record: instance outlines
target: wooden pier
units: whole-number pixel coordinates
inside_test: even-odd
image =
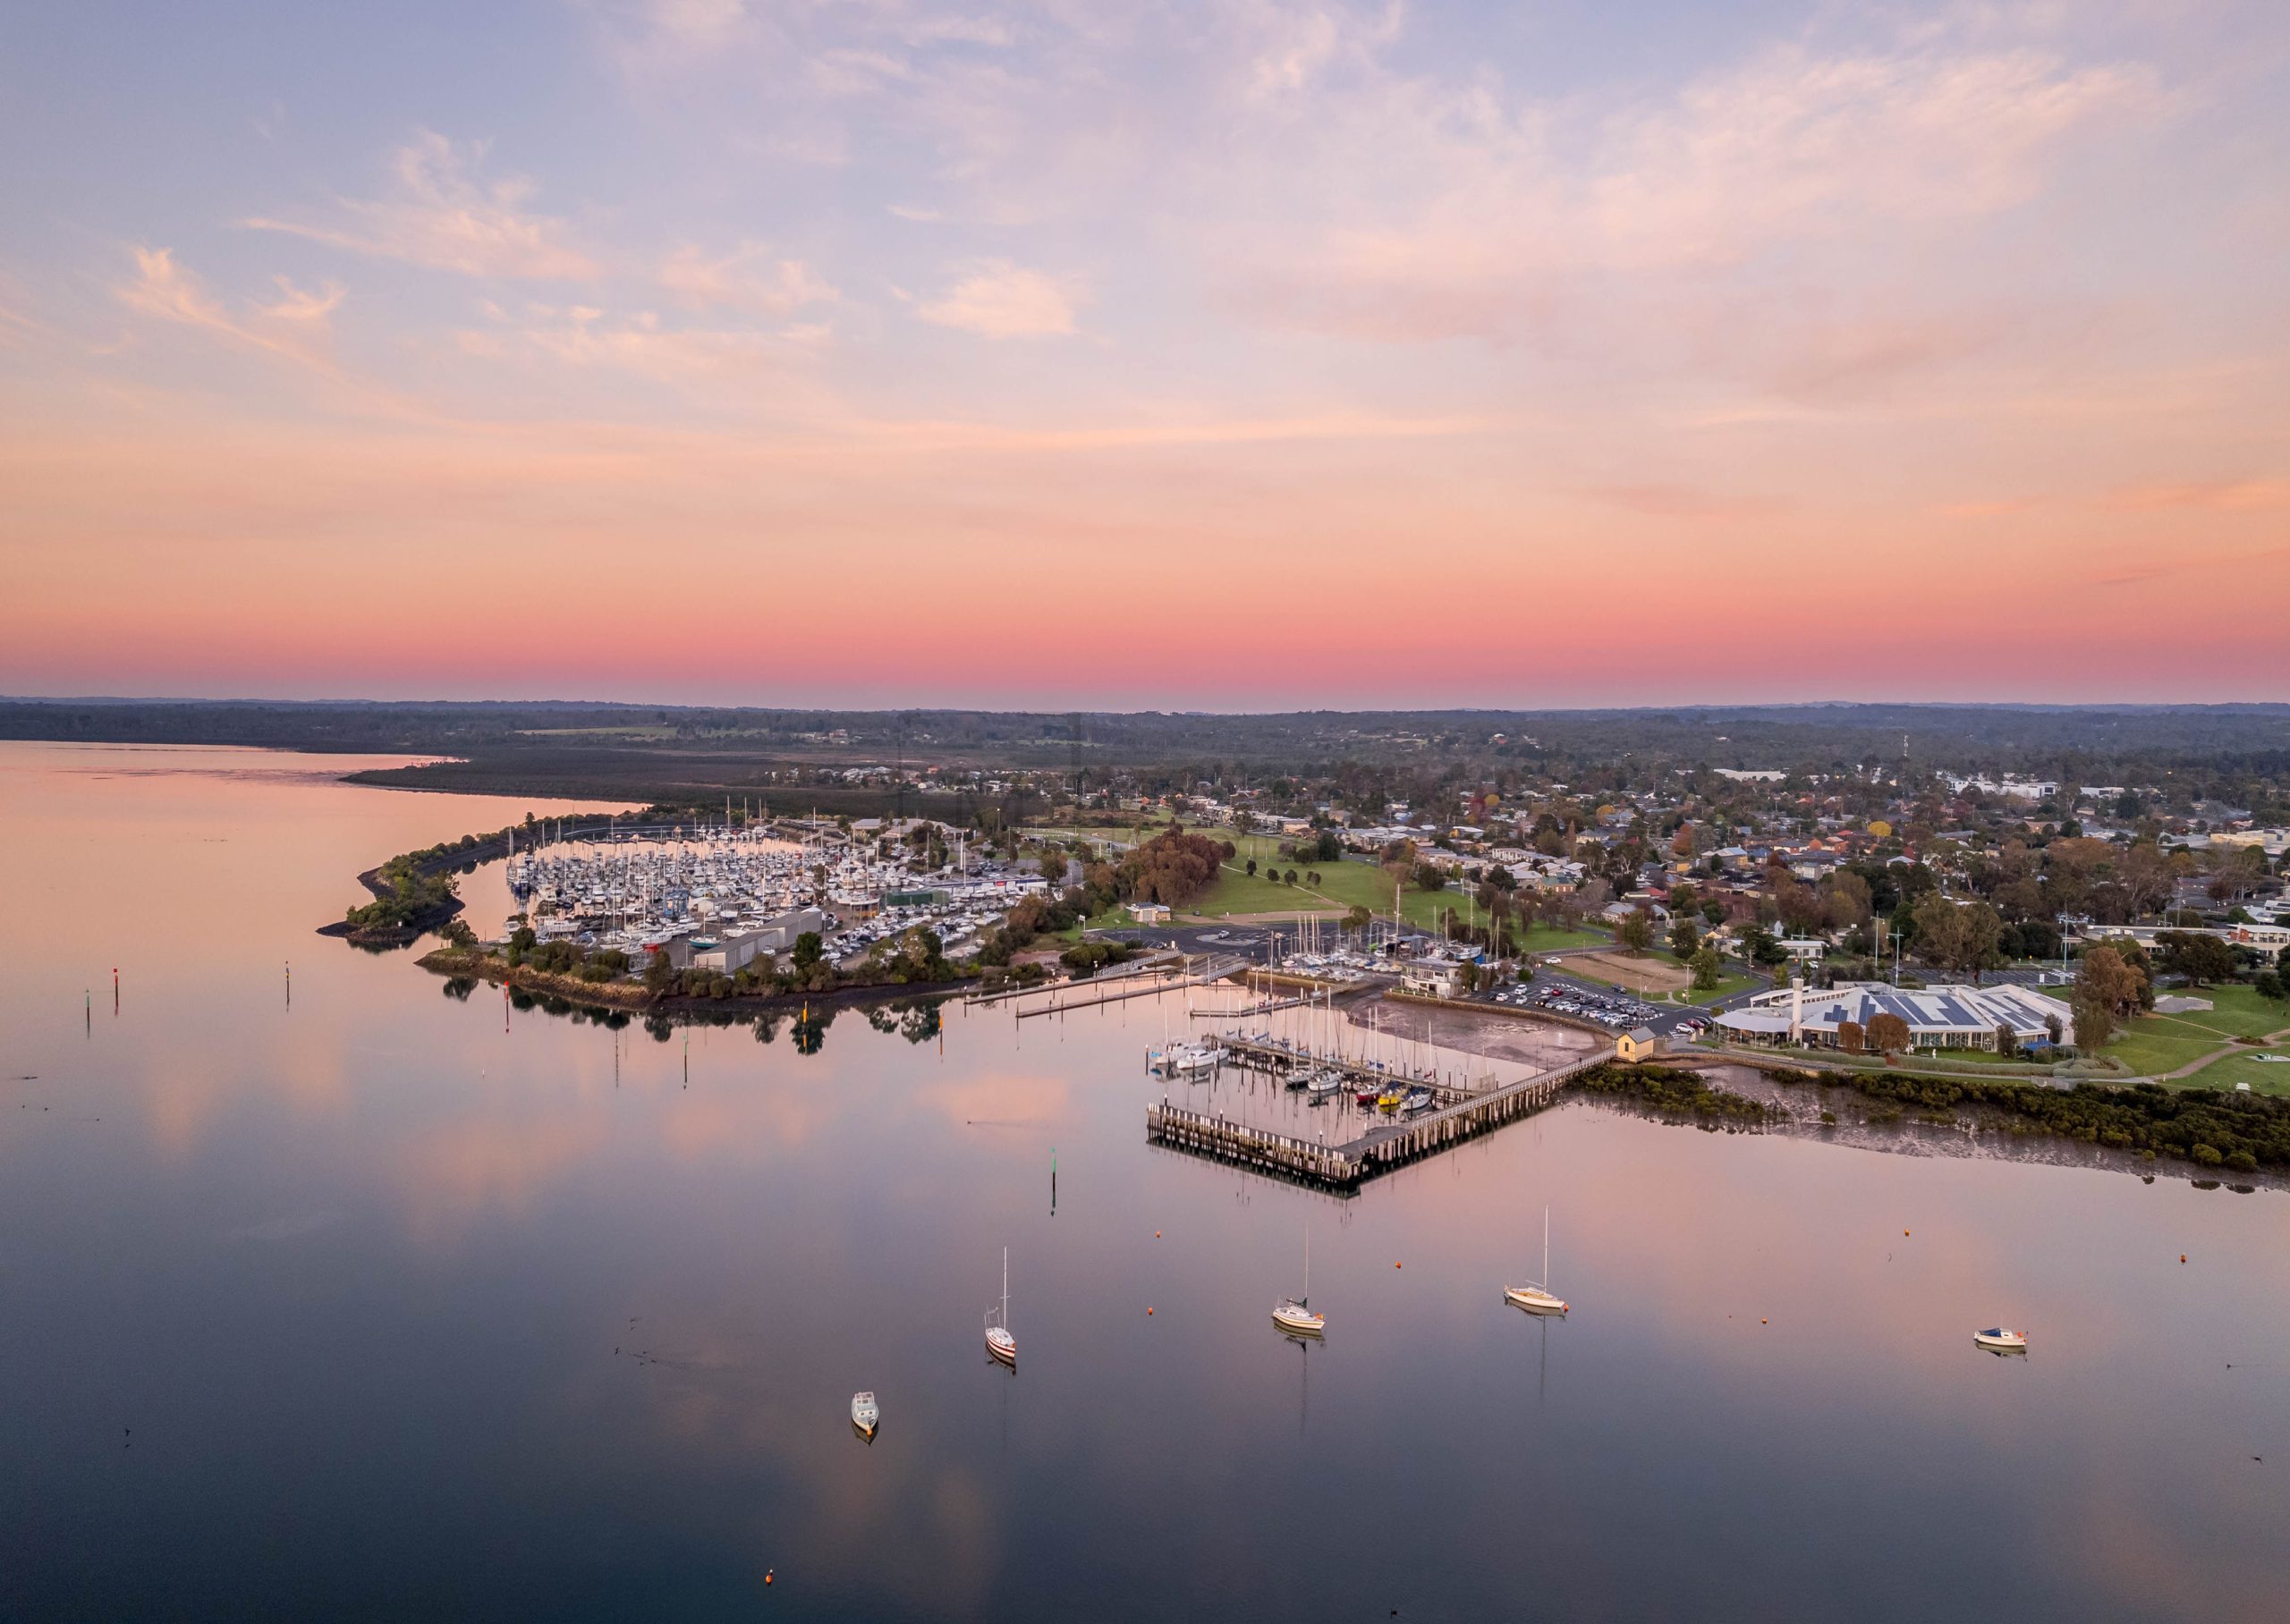
[[[1502,1086],[1498,1073],[1492,1070],[1474,1077],[1465,1074],[1458,1080],[1444,1079],[1437,1074],[1421,1075],[1374,1065],[1337,1054],[1322,1054],[1274,1043],[1268,1044],[1227,1034],[1217,1039],[1226,1052],[1239,1056],[1241,1062],[1268,1066],[1294,1065],[1336,1070],[1353,1086],[1422,1087],[1445,1102],[1458,1103],[1490,1094]]]
[[[1057,994],[1074,991],[1073,984],[1064,984],[1049,990],[1050,1002],[1039,1007],[1021,1009],[1014,1013],[1019,1019],[1051,1015],[1145,996],[1157,996],[1170,991],[1212,985],[1229,977],[1239,967],[1237,961],[1219,959],[1206,960],[1191,973],[1158,979],[1151,985],[1091,989],[1087,994],[1064,999]]]
[[[1148,1139],[1275,1176],[1347,1191],[1381,1172],[1438,1152],[1545,1108],[1571,1079],[1607,1062],[1609,1056],[1599,1052],[1555,1070],[1478,1094],[1407,1121],[1378,1122],[1359,1138],[1338,1145],[1304,1139],[1164,1103],[1148,1106]]]

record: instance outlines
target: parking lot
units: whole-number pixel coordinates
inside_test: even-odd
[[[1595,985],[1553,968],[1539,968],[1531,983],[1507,984],[1473,995],[1473,1001],[1531,1013],[1545,1012],[1566,1016],[1619,1034],[1643,1025],[1663,1036],[1684,1042],[1709,1031],[1718,1011],[1751,994],[1748,991],[1707,1007],[1661,1002],[1644,999],[1622,989]]]

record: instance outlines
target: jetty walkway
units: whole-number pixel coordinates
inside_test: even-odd
[[[1165,1103],[1148,1106],[1147,1126],[1149,1140],[1289,1180],[1348,1192],[1373,1176],[1436,1153],[1547,1107],[1570,1080],[1607,1062],[1609,1056],[1600,1051],[1560,1067],[1506,1084],[1404,1121],[1378,1122],[1358,1138],[1340,1144],[1304,1139]]]

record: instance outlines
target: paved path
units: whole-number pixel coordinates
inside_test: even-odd
[[[2218,1048],[2171,1072],[2126,1080],[2167,1082],[2184,1078],[2233,1054],[2256,1053],[2262,1049],[2278,1046],[2290,1041],[2290,1027],[2262,1036],[2256,1045],[2230,1040]]]

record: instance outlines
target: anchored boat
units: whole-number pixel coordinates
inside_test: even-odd
[[[984,1337],[987,1348],[991,1357],[1014,1368],[1016,1351],[1014,1337],[1007,1326],[1008,1283],[1007,1248],[1004,1253],[1004,1277],[1002,1300],[998,1308],[990,1307],[986,1311]]]
[[[870,1442],[875,1435],[879,1423],[879,1409],[875,1394],[869,1391],[862,1391],[853,1394],[851,1408],[851,1417],[853,1427]]]
[[[1569,1311],[1567,1303],[1548,1290],[1548,1210],[1546,1206],[1543,1269],[1541,1281],[1523,1286],[1506,1287],[1504,1295],[1506,1301],[1531,1313],[1565,1315]]]
[[[2028,1346],[2025,1333],[1999,1326],[1974,1332],[1975,1344],[1997,1353],[2026,1352]]]
[[[1281,1299],[1271,1313],[1274,1323],[1283,1332],[1293,1335],[1317,1336],[1324,1334],[1326,1317],[1309,1309],[1309,1226],[1306,1234],[1304,1276],[1305,1293],[1295,1298]]]

